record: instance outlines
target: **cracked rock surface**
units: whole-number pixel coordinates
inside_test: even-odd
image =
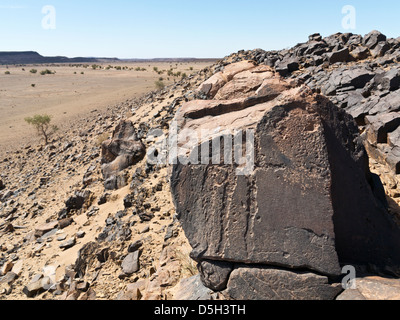
[[[216,262],[226,262],[236,265],[229,278],[226,291],[230,298],[249,299],[287,298],[292,299],[333,299],[340,291],[331,281],[341,274],[341,265],[349,263],[357,265],[372,263],[382,268],[388,265],[400,268],[400,232],[386,210],[379,179],[374,179],[368,168],[368,157],[360,138],[357,126],[352,117],[325,98],[313,93],[307,88],[284,80],[270,70],[254,65],[249,70],[249,63],[241,62],[230,66],[226,75],[224,70],[199,87],[199,91],[209,95],[213,100],[195,100],[184,104],[177,113],[179,154],[188,156],[188,163],[174,165],[171,181],[172,194],[180,222],[193,249],[191,257],[199,262],[203,283],[213,289],[215,283],[209,282],[210,272],[220,285],[227,276]],[[244,165],[230,161],[229,147],[238,131],[254,131],[254,168],[249,174],[239,175],[237,169]],[[241,88],[245,87],[246,77],[250,83],[245,98],[229,97],[228,91],[235,79],[240,79]],[[200,139],[187,139],[185,129],[191,129],[191,136],[199,134]],[[204,268],[205,262],[215,261],[214,267]],[[249,146],[243,143],[240,150],[244,154]],[[220,155],[220,162],[214,162],[216,153]],[[266,286],[277,293],[269,295]],[[252,290],[257,283],[265,287]],[[219,153],[212,147],[219,144]]]

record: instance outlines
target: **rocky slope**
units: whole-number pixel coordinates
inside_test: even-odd
[[[381,276],[398,276],[397,264],[387,262],[390,254],[396,263],[397,249],[388,250],[379,255],[377,250],[368,262],[368,252],[360,251],[357,259],[347,261],[355,248],[365,249],[363,239],[370,237],[374,248],[381,242],[396,244],[397,226],[381,227],[397,217],[399,197],[397,146],[399,84],[398,79],[400,43],[377,32],[365,36],[338,34],[323,39],[319,34],[311,35],[309,41],[288,50],[269,52],[261,50],[241,51],[165,90],[150,93],[142,98],[111,106],[105,115],[95,111],[63,133],[47,147],[25,146],[0,158],[0,293],[2,299],[149,299],[310,298],[333,299],[342,291],[337,285],[340,265],[349,262],[361,263],[358,276],[368,273]],[[259,128],[255,141],[263,152],[269,153],[267,132],[271,132],[277,146],[270,154],[278,171],[274,191],[256,177],[262,173],[266,158],[255,155],[257,171],[250,188],[246,179],[218,179],[218,185],[226,187],[226,196],[232,208],[253,214],[257,203],[271,204],[260,199],[246,207],[246,197],[251,200],[261,193],[279,198],[283,190],[290,191],[303,216],[309,211],[310,219],[298,219],[298,229],[287,229],[286,220],[272,218],[266,227],[276,226],[270,254],[263,254],[262,248],[249,238],[242,243],[235,230],[241,233],[241,219],[229,221],[217,216],[213,224],[206,224],[191,236],[190,221],[182,220],[184,208],[196,204],[192,212],[200,214],[203,209],[212,216],[212,200],[216,206],[223,206],[218,194],[197,190],[203,175],[212,190],[215,181],[204,171],[195,174],[184,168],[179,171],[164,163],[149,163],[148,159],[160,145],[155,130],[168,137],[172,121],[183,115],[183,123],[192,129],[213,128],[215,118],[223,119],[218,125],[239,128]],[[392,298],[398,296],[399,281],[376,278],[364,278],[358,290],[346,291],[341,299],[371,299],[371,288],[380,288],[378,298]],[[357,210],[351,223],[362,237],[354,248],[346,249],[349,233],[344,222],[331,221],[338,209],[345,215],[349,196],[355,194],[359,198],[349,207]],[[326,248],[326,263],[316,254],[303,261],[292,250],[301,243]],[[340,166],[346,162],[345,176],[363,187],[356,194],[352,184],[347,185],[347,193],[336,189],[349,183],[344,178],[332,184],[332,177],[340,177]],[[280,229],[290,233],[296,245],[283,248],[279,245]],[[292,110],[286,118],[274,108],[280,105],[283,111],[290,102],[306,106]],[[225,224],[228,238],[214,239],[218,234],[206,230]],[[379,174],[388,196],[386,200],[377,178],[369,172],[367,155],[363,150],[369,152],[371,171]],[[273,207],[290,219],[292,202],[286,205]],[[320,191],[324,212],[311,210],[321,205],[310,194]],[[249,280],[257,289],[253,294],[244,296]],[[196,203],[196,193],[187,194],[191,188],[209,202]],[[341,147],[343,157],[334,158],[333,145]],[[266,294],[265,284],[269,281],[275,295]],[[294,166],[288,166],[279,152],[293,160]],[[367,223],[371,218],[376,229],[370,234]],[[207,251],[202,246],[205,239],[214,245]],[[383,212],[388,219],[376,218],[377,211]],[[310,195],[309,200],[301,202],[303,192]],[[343,239],[342,245],[332,245],[336,238]],[[325,125],[332,128],[333,135],[327,135]],[[303,153],[298,154],[294,145],[302,146]],[[308,153],[316,157],[309,166]],[[289,178],[287,185],[277,183]],[[316,94],[322,94],[329,98],[317,98]],[[177,172],[186,176],[177,180]],[[300,184],[309,179],[308,187]],[[373,232],[380,234],[374,241]],[[318,219],[311,219],[313,211]],[[292,271],[300,267],[304,272]],[[307,144],[308,138],[316,142]]]

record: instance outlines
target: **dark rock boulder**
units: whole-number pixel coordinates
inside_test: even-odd
[[[382,41],[377,44],[373,50],[371,50],[371,54],[373,58],[382,57],[383,57],[388,50],[390,50],[390,46],[386,41]]]
[[[400,110],[400,91],[398,88],[398,90],[391,92],[388,94],[383,96],[382,98],[374,100],[375,104],[371,105],[371,108],[369,112],[370,115],[375,115],[392,112],[396,112]]]
[[[291,73],[299,69],[299,62],[297,59],[293,58],[288,58],[278,62],[277,63],[275,67],[276,71],[282,76],[286,76]]]
[[[265,267],[250,267],[244,265],[234,270],[231,275],[228,286],[227,295],[234,300],[329,300],[333,300],[342,292],[341,286],[329,284],[329,279],[324,276],[303,272],[295,272]]]
[[[206,286],[214,291],[221,291],[226,289],[229,277],[233,269],[233,264],[227,262],[207,261],[202,261],[198,267],[200,272],[201,280]]]
[[[387,40],[386,36],[379,32],[379,31],[374,30],[373,32],[372,30],[369,34],[365,35],[363,42],[364,45],[371,49],[374,49],[378,44],[378,43],[383,41],[383,42]]]
[[[394,91],[400,88],[400,74],[399,69],[391,69],[391,70],[377,74],[374,79],[374,83],[376,87],[376,89],[383,91]]]
[[[366,119],[368,126],[367,134],[369,142],[374,145],[381,143],[388,143],[388,133],[393,131],[400,126],[400,112],[391,112],[389,113],[381,113],[375,116],[367,116]]]
[[[65,205],[67,212],[68,213],[74,210],[79,210],[81,209],[90,202],[92,196],[92,192],[88,190],[83,190],[85,191],[80,191],[76,192],[65,201]]]
[[[361,46],[359,46],[349,53],[353,56],[354,59],[358,60],[362,60],[366,59],[370,56],[370,52],[368,48]]]
[[[193,250],[191,256],[200,263],[214,261],[260,266],[276,266],[290,270],[300,269],[332,277],[340,275],[342,264],[372,264],[382,267],[389,265],[400,268],[400,233],[380,200],[384,195],[375,196],[379,188],[369,171],[368,159],[353,118],[324,98],[313,94],[303,87],[293,88],[288,85],[281,87],[281,93],[263,101],[250,98],[239,108],[230,108],[232,101],[192,101],[182,106],[175,119],[183,132],[187,129],[209,132],[199,140],[185,144],[181,155],[190,155],[188,163],[179,162],[174,166],[171,181],[172,194],[180,221]],[[229,150],[225,142],[230,141],[238,130],[249,130],[254,132],[254,142],[242,147],[243,152],[252,146],[254,153],[254,169],[241,176],[242,165],[223,162]],[[372,78],[369,72],[352,70],[348,73],[342,72],[339,84],[357,84],[358,78]],[[210,150],[210,141],[220,141],[220,150]],[[222,163],[216,165],[214,161],[215,152],[223,156]],[[203,276],[204,282],[215,270],[211,268],[212,272],[206,272]],[[242,299],[249,293],[243,287]],[[220,128],[221,132],[215,132],[215,128]],[[209,150],[210,154],[204,154],[204,150]]]
[[[349,62],[351,59],[350,53],[348,48],[346,48],[327,54],[328,60],[330,64],[333,64],[339,62]]]
[[[345,90],[352,90],[364,88],[369,81],[374,78],[375,74],[363,67],[362,67],[345,70],[340,69],[332,72],[330,75],[329,79],[323,87],[322,92],[324,95],[331,96],[336,94],[339,90],[347,89]]]
[[[132,122],[128,121],[121,121],[115,129],[111,139],[102,143],[102,171],[106,184],[106,189],[110,190],[118,188],[118,182],[116,177],[118,173],[142,160],[145,156],[145,152],[146,152],[144,144],[138,139],[137,134]]]

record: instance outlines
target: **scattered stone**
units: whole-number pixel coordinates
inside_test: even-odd
[[[99,198],[98,205],[101,205],[106,203],[110,200],[111,194],[107,193],[105,193]]]
[[[143,246],[143,242],[140,240],[137,241],[133,243],[128,247],[128,251],[129,253],[133,253],[137,251]]]
[[[90,285],[87,281],[81,281],[83,282],[79,282],[76,287],[77,290],[85,292],[89,289]]]
[[[22,260],[18,260],[14,265],[11,271],[13,273],[17,275],[18,277],[21,273],[24,265],[24,261]]]
[[[58,228],[60,229],[64,229],[71,225],[74,221],[72,218],[67,218],[65,219],[59,220],[58,224]]]
[[[124,258],[124,259],[121,265],[123,273],[127,275],[131,275],[139,270],[139,251],[134,251],[136,252],[130,253]]]
[[[88,190],[84,190],[84,191],[75,192],[75,194],[67,199],[65,203],[66,208],[68,213],[72,211],[73,210],[78,210],[82,209],[85,205],[88,206],[88,201],[89,203],[92,196],[92,192]]]
[[[5,263],[0,270],[0,276],[4,276],[5,275],[10,271],[11,271],[14,265],[13,262],[9,261]]]
[[[77,238],[84,238],[86,234],[84,231],[78,231],[76,235]]]
[[[6,284],[10,285],[14,283],[14,282],[18,277],[19,276],[15,273],[11,271],[12,272],[8,272],[7,274],[0,278],[0,284]]]
[[[45,278],[32,282],[26,286],[24,287],[23,292],[28,298],[32,298],[41,293],[45,291],[45,287],[49,286],[51,283],[51,281],[49,277],[45,277]]]
[[[233,300],[267,300],[265,301],[275,300],[333,300],[341,293],[342,289],[340,286],[331,286],[327,277],[322,276],[311,273],[304,273],[268,268],[257,267],[249,268],[244,266],[234,270],[231,275],[228,286],[227,293]]]
[[[350,55],[348,47],[343,49],[339,50],[328,54],[327,56],[330,64],[333,64],[339,62],[346,62],[350,61]]]
[[[190,278],[181,280],[176,289],[174,296],[174,300],[187,301],[197,301],[201,300],[202,301],[213,300],[214,292],[210,289],[204,286],[200,279],[200,275],[196,275]]]
[[[150,230],[150,226],[146,226],[138,233],[140,234],[144,234],[149,232]]]
[[[147,222],[151,221],[154,217],[155,216],[153,212],[149,211],[144,211],[146,212],[140,212],[139,215],[141,221],[143,222]]]
[[[65,234],[60,235],[57,239],[57,241],[64,241],[67,237],[67,235]]]
[[[54,222],[47,223],[36,228],[35,231],[35,237],[41,237],[45,234],[53,230],[53,229],[57,229],[59,224],[58,221],[52,221]]]
[[[66,250],[74,246],[75,246],[76,242],[75,238],[73,238],[71,239],[66,241],[59,245],[59,248],[62,249]]]

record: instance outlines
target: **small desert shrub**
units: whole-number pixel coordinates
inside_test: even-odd
[[[84,72],[81,72],[81,75],[84,75]]]
[[[185,73],[182,74],[182,79],[183,79],[187,78],[187,74]]]
[[[35,74],[37,73],[37,70],[36,69],[32,69],[31,68],[30,73]]]
[[[158,67],[153,67],[153,70],[158,73],[159,72]]]
[[[41,75],[55,74],[55,72],[48,69],[46,69],[40,72]]]
[[[10,71],[6,71],[5,73],[6,75],[10,75],[11,74]]]
[[[164,89],[165,87],[165,83],[164,85],[163,81],[159,80],[155,82],[155,85],[158,90]]]
[[[31,84],[31,87],[35,87],[37,85],[35,84]]]
[[[51,123],[51,116],[44,114],[46,115],[36,115],[32,117],[28,117],[24,119],[29,124],[33,126],[37,131],[38,135],[42,136],[43,141],[44,140],[46,146],[48,143],[48,141],[51,135],[58,131],[58,130],[57,126],[49,124]]]

